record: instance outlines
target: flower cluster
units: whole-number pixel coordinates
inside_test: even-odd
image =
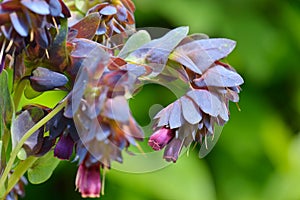
[[[11,133],[11,148],[2,148],[2,155],[15,155],[14,160],[22,147],[26,155],[20,155],[22,160],[33,155],[37,160],[34,165],[41,164],[46,153],[53,151],[54,156],[60,159],[78,161],[78,169],[75,184],[82,197],[99,197],[101,189],[101,171],[111,168],[113,161],[123,162],[122,152],[131,145],[139,147],[138,142],[144,139],[143,131],[134,118],[127,101],[138,92],[137,88],[147,80],[168,84],[179,79],[188,89],[184,95],[158,113],[155,118],[154,133],[147,143],[156,151],[165,149],[164,158],[168,161],[176,162],[183,146],[189,146],[193,141],[201,143],[209,135],[213,135],[215,124],[223,126],[229,119],[229,101],[238,102],[240,89],[243,79],[230,65],[220,62],[235,48],[235,42],[227,39],[210,39],[201,33],[188,36],[188,27],[181,27],[170,31],[160,38],[152,40],[148,32],[134,30],[135,21],[134,16],[135,6],[131,0],[103,0],[93,2],[84,17],[69,28],[67,20],[71,13],[62,0],[7,0],[0,3],[0,70],[11,70],[6,58],[14,58],[13,79],[14,103],[17,110],[23,92],[26,98],[32,99],[47,91],[54,90],[64,91],[67,96],[52,109],[38,104],[24,106],[21,111],[10,113],[14,108],[4,107],[5,119],[9,116],[17,116],[12,120],[7,120],[3,123]],[[22,169],[23,174],[26,170],[15,167],[19,163],[14,161],[0,164],[0,183],[5,183],[13,169]],[[25,182],[21,180],[12,191],[0,191],[0,198],[17,199],[16,194],[23,195],[23,189],[19,189]],[[9,145],[10,141],[0,133],[1,143]],[[4,90],[0,90],[0,96],[8,93],[8,85]],[[113,41],[112,37],[118,35],[120,40]],[[27,140],[21,140],[26,136]],[[133,29],[132,33],[127,31]]]
[[[229,101],[238,102],[239,98],[240,86],[243,82],[241,76],[229,65],[218,61],[230,53],[235,46],[235,42],[223,39],[209,39],[194,37],[188,37],[176,48],[170,58],[181,66],[182,79],[187,82],[190,86],[186,94],[162,110],[155,116],[156,122],[154,129],[157,130],[149,139],[149,145],[155,150],[160,150],[165,147],[164,158],[168,161],[176,162],[183,146],[188,146],[194,141],[203,144],[203,139],[210,135],[214,136],[214,128],[215,124],[222,126],[229,120]]]
[[[0,44],[1,48],[0,57],[0,71],[2,71],[4,64],[6,54],[13,55],[18,54],[25,49],[28,44],[37,45],[43,49],[47,49],[51,43],[52,36],[49,30],[52,26],[58,30],[59,18],[66,18],[71,16],[69,10],[62,0],[42,0],[38,1],[24,0],[6,0],[0,4]]]

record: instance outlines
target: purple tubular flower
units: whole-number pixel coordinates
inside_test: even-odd
[[[178,138],[174,138],[167,146],[164,152],[164,156],[163,157],[166,161],[170,162],[171,161],[175,163],[176,162],[178,158],[183,145],[183,141]]]
[[[174,136],[172,129],[167,128],[163,127],[154,133],[150,138],[147,144],[153,148],[153,150],[158,151],[165,147],[171,140]]]
[[[68,135],[62,135],[59,140],[54,150],[54,156],[58,157],[59,159],[68,160],[69,160],[71,156],[73,151],[74,143],[73,139]]]
[[[100,163],[94,164],[90,166],[86,166],[85,162],[83,162],[79,167],[77,172],[76,181],[76,187],[79,191],[84,199],[85,198],[91,197],[90,198],[100,197],[101,186],[100,169]]]

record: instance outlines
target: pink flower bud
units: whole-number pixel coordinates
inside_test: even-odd
[[[149,147],[150,146],[156,151],[160,150],[166,146],[171,140],[174,136],[173,131],[171,129],[165,128],[161,128],[153,134],[150,138],[148,142]]]

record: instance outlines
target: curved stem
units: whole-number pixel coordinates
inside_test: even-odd
[[[51,119],[53,117],[66,106],[68,100],[64,99],[61,104],[58,105],[55,109],[42,119],[29,130],[26,132],[11,153],[10,156],[9,160],[2,175],[0,179],[0,185],[1,187],[5,185],[5,182],[12,168],[13,164],[14,163],[18,153],[27,139],[35,132]],[[4,196],[0,196],[1,199]]]
[[[13,174],[9,177],[8,184],[6,191],[4,196],[6,196],[13,188],[18,182],[20,179],[26,172],[39,158],[40,157],[35,157],[31,156],[26,159],[26,160],[21,162],[14,170]]]

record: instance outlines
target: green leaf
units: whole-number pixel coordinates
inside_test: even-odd
[[[9,130],[9,127],[11,123],[14,111],[12,100],[12,99],[9,92],[8,83],[8,74],[4,69],[3,71],[0,75],[0,114],[1,112],[0,119],[0,136],[2,136],[4,130],[3,123]]]
[[[32,167],[28,169],[28,177],[29,181],[33,184],[39,184],[44,182],[48,180],[51,176],[53,172],[58,165],[60,161],[60,160],[54,157],[53,152],[53,150],[37,160],[33,165]]]
[[[131,53],[135,50],[142,46],[151,41],[151,37],[147,31],[143,30],[141,30],[131,36],[125,44],[118,55],[118,57],[123,58],[125,58]]]
[[[12,119],[14,116],[14,108],[9,90],[8,81],[8,73],[4,69],[0,75],[0,127],[0,138],[1,142],[0,153],[0,172],[6,165],[6,154],[10,152],[8,152],[8,147],[10,139],[9,131]]]

